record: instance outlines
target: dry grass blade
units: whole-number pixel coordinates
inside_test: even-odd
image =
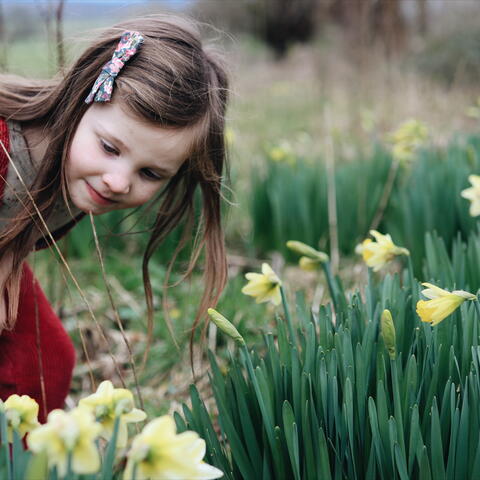
[[[386,180],[380,201],[369,229],[368,231],[377,229],[382,219],[388,204],[393,188],[399,167],[400,164],[398,160],[394,159],[390,167],[387,180]]]
[[[136,369],[130,344],[127,338],[116,306],[112,294],[109,282],[107,278],[102,254],[98,240],[98,238],[92,213],[90,211],[89,217],[93,233],[96,251],[100,264],[103,279],[108,296],[110,304],[113,310],[115,319],[121,333],[124,342],[127,348],[129,359],[129,361],[134,379],[135,387],[142,410],[144,410],[144,404],[138,381]]]

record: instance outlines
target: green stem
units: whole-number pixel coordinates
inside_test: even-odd
[[[67,471],[65,479],[67,480],[71,480],[73,479],[72,462],[72,453],[70,452],[68,453],[67,464]]]
[[[120,416],[116,416],[114,422],[113,434],[109,441],[104,460],[102,471],[102,480],[111,480],[113,473],[113,466],[115,458],[116,447],[118,438],[119,427],[120,423]]]
[[[282,286],[280,286],[280,289],[282,301],[282,305],[284,310],[285,316],[287,323],[291,340],[292,344],[296,345],[296,338],[290,313],[286,297],[285,292]]]
[[[338,313],[338,296],[336,282],[333,276],[330,266],[329,262],[322,263],[322,267],[324,271],[328,286],[334,307],[336,313]]]
[[[410,284],[410,288],[412,289],[412,294],[413,296],[413,291],[415,284],[415,279],[413,270],[413,266],[412,262],[411,257],[409,254],[407,257],[407,262],[408,276]]]

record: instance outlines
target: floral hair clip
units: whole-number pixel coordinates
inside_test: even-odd
[[[113,55],[111,60],[104,65],[100,74],[97,78],[89,94],[85,100],[85,103],[89,104],[93,102],[110,102],[113,89],[113,82],[127,61],[137,53],[138,49],[144,40],[143,36],[137,31],[125,31],[122,35]]]

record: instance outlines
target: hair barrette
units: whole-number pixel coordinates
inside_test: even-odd
[[[85,100],[85,103],[89,104],[93,102],[107,102],[111,100],[114,81],[127,61],[135,55],[144,40],[143,36],[138,31],[125,31],[122,35],[113,55],[111,60],[104,65],[100,74],[97,78],[89,94]]]

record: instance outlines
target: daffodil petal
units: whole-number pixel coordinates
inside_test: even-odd
[[[442,289],[432,284],[427,282],[423,282],[422,285],[428,287],[420,292],[428,299],[433,299],[451,294],[452,293],[444,289]]]
[[[123,415],[122,416],[122,420],[128,423],[142,421],[146,419],[147,415],[144,411],[143,411],[139,409],[135,408],[130,411],[130,412]]]
[[[461,303],[463,303],[464,299],[456,295],[451,294],[449,295],[440,297],[426,301],[422,300],[418,301],[416,310],[422,321],[431,323],[432,325],[436,325],[456,310]]]
[[[85,474],[94,473],[98,471],[100,467],[100,458],[99,453],[94,443],[87,443],[81,447],[76,449],[75,453],[72,457],[72,469],[77,473],[81,474]]]

